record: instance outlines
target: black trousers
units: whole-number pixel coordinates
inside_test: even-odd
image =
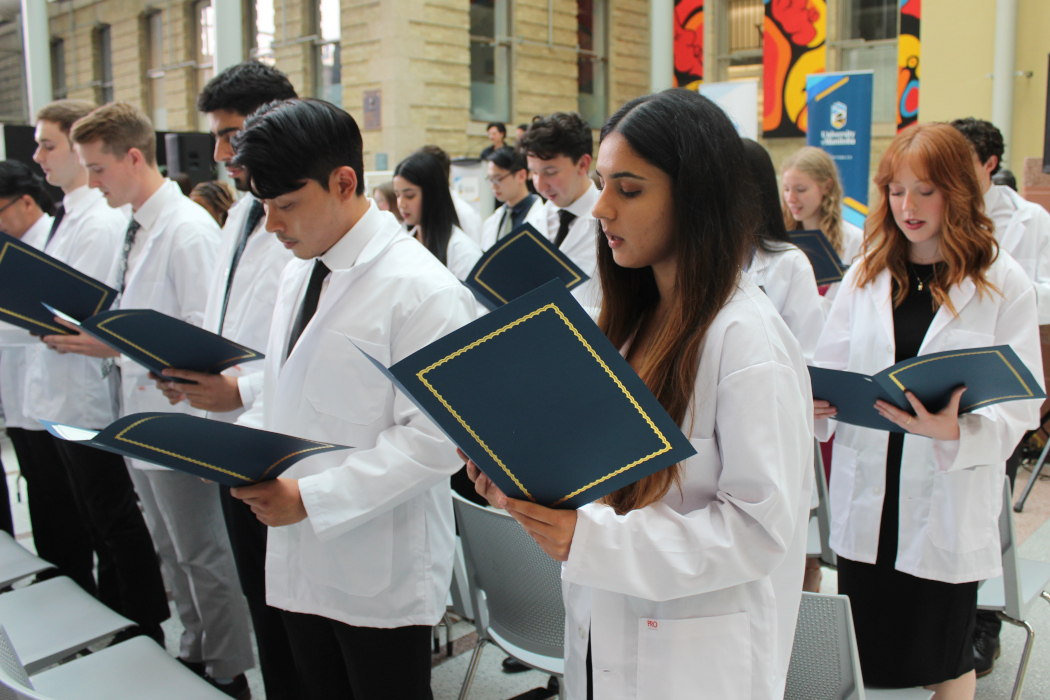
[[[2,461],[0,461],[0,474],[3,478],[0,481],[0,499],[3,499],[0,503],[0,529],[13,536],[15,535],[11,508],[9,491],[6,476],[7,472],[3,465]]]
[[[1001,631],[1002,622],[994,611],[988,611],[978,610],[976,615],[975,634],[990,637],[998,637]],[[1012,492],[1014,487],[1017,473],[1021,459],[1021,445],[1019,444],[1013,453],[1006,461],[1006,474],[1010,482]]]
[[[412,626],[388,629],[355,627],[319,616],[282,611],[297,666],[309,700],[433,700],[430,686],[431,626]]]
[[[99,554],[99,598],[110,607],[147,629],[153,629],[170,616],[165,590],[154,545],[138,505],[126,463],[122,457],[73,442],[52,438],[88,523]]]
[[[268,527],[260,522],[248,505],[230,495],[228,486],[220,486],[220,499],[241,587],[247,601],[253,625],[267,700],[301,700],[303,696],[291,647],[281,611],[266,604],[265,593],[265,560]]]
[[[34,542],[38,555],[55,565],[60,575],[68,576],[93,596],[98,594],[94,573],[94,549],[90,531],[52,437],[47,431],[8,428],[7,432],[13,444],[21,473],[26,481],[27,501]],[[8,495],[5,481],[4,496]]]

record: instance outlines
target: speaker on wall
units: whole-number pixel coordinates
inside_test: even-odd
[[[173,133],[164,135],[166,156],[167,176],[172,177],[181,173],[188,176],[193,185],[215,179],[215,167],[212,159],[214,139],[210,133]]]

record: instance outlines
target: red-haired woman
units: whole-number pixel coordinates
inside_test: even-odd
[[[930,414],[910,393],[911,412],[877,401],[878,412],[907,432],[892,433],[833,422],[835,408],[815,397],[817,437],[836,435],[831,483],[832,547],[839,556],[839,590],[851,598],[865,682],[884,687],[924,686],[936,690],[935,699],[974,698],[975,684],[972,636],[978,581],[1001,574],[998,517],[1006,460],[1026,429],[1037,425],[1038,402],[1022,401],[999,404],[958,416],[961,386],[945,409]],[[1037,378],[1042,376],[1034,291],[1021,268],[1009,255],[999,254],[991,221],[982,213],[982,195],[972,169],[968,145],[958,132],[946,124],[925,124],[899,133],[886,151],[875,178],[881,197],[867,224],[864,256],[849,270],[820,339],[814,360],[820,366],[871,374],[914,356],[947,350],[1009,344]]]
[[[694,92],[680,88],[627,102],[604,126],[596,167],[604,185],[593,213],[599,222],[598,263],[603,299],[598,324],[629,361],[696,447],[698,455],[575,511],[558,511],[506,498],[468,464],[479,493],[510,512],[551,556],[565,563],[566,603],[565,678],[569,698],[613,700],[702,697],[724,700],[773,700],[783,697],[803,576],[813,451],[808,374],[800,347],[768,298],[741,270],[753,246],[758,214],[742,142],[728,118],[716,105]]]

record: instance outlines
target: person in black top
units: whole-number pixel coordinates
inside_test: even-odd
[[[486,129],[488,137],[491,142],[480,154],[480,159],[485,160],[495,151],[506,146],[505,140],[506,138],[506,124],[499,122],[492,122],[487,125]]]

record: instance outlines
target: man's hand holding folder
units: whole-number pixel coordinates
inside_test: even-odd
[[[150,376],[172,405],[185,400],[194,408],[211,412],[228,412],[242,408],[243,404],[236,377],[222,374],[211,374],[179,369],[165,369],[161,376],[151,372]],[[177,379],[182,382],[173,381]]]
[[[61,354],[72,353],[98,358],[114,358],[119,357],[120,353],[92,336],[84,332],[76,325],[58,316],[54,316],[55,322],[71,331],[70,335],[45,335],[41,339],[49,348]]]

